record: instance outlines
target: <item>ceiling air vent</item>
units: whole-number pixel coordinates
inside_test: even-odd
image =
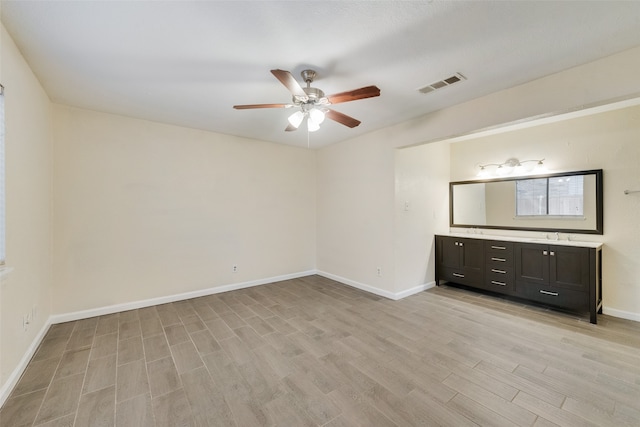
[[[418,91],[425,94],[444,87],[448,86],[466,79],[462,74],[458,73],[444,79],[418,89]]]

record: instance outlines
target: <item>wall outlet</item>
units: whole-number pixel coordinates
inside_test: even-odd
[[[233,273],[237,273],[238,271],[238,267],[237,265],[233,265],[232,270]]]
[[[382,276],[382,269],[381,267],[377,267],[376,272],[377,270],[377,276]]]

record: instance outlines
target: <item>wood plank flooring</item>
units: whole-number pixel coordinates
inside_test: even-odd
[[[596,326],[588,320],[442,285],[400,301],[389,301],[315,275],[303,278],[52,326],[24,374],[0,412],[0,426],[32,426],[334,426],[640,426],[640,324],[600,315]]]

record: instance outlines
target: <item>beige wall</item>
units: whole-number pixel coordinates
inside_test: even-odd
[[[318,242],[317,267],[319,271],[330,274],[337,278],[372,287],[386,293],[394,293],[394,251],[393,247],[394,195],[394,179],[388,179],[394,175],[394,152],[384,140],[372,141],[364,136],[344,144],[336,144],[318,151],[318,226],[317,230]],[[376,274],[378,266],[381,270],[381,275]]]
[[[395,234],[395,290],[398,294],[416,287],[434,284],[435,270],[435,255],[434,234],[447,233],[449,222],[448,190],[449,174],[449,144],[441,142],[410,148],[396,150]]]
[[[510,157],[525,158],[545,158],[550,172],[595,169],[603,169],[604,193],[604,235],[576,235],[571,237],[580,240],[605,242],[603,253],[603,304],[608,312],[615,314],[633,314],[640,317],[640,240],[640,198],[638,194],[624,195],[624,189],[640,189],[640,106],[632,107],[506,133],[451,144],[451,180],[471,179],[477,172],[478,163],[497,162]]]
[[[10,37],[2,26],[2,42],[0,55],[2,59],[1,82],[5,87],[6,161],[6,238],[7,265],[13,269],[0,285],[0,386],[4,386],[42,329],[51,313],[52,277],[52,170],[51,109],[48,97],[33,74]],[[36,317],[25,332],[22,323],[23,315],[31,311],[37,305]]]
[[[403,266],[403,274],[396,271],[396,253],[413,245],[411,233],[399,233],[395,231],[397,216],[396,195],[390,184],[402,189],[402,170],[396,170],[395,153],[396,148],[414,146],[446,139],[471,132],[556,112],[573,110],[589,104],[604,102],[616,98],[640,94],[640,80],[634,77],[640,72],[640,48],[636,48],[503,91],[495,93],[319,150],[318,157],[318,269],[356,284],[363,284],[384,295],[401,294],[417,285],[416,279],[425,271],[421,260]],[[524,153],[519,149],[516,157],[508,147],[499,154],[503,161],[510,157],[537,158],[536,143],[529,145]],[[620,310],[630,310],[640,315],[640,307],[631,307],[608,294],[606,302]],[[577,152],[574,158],[578,169],[587,169],[592,160]],[[425,178],[438,180],[442,171],[426,172]],[[375,276],[375,267],[383,265],[383,277]],[[463,179],[458,174],[451,172],[451,180]],[[621,289],[634,289],[629,280]],[[627,271],[635,271],[631,262],[626,264]],[[447,162],[448,156],[441,153],[442,161]],[[432,227],[437,231],[441,226],[439,222]],[[448,199],[438,201],[443,205],[448,204]],[[467,179],[475,177],[475,173],[463,177]]]
[[[237,283],[313,270],[315,266],[316,229],[315,151],[172,126],[57,105],[54,109],[55,169],[55,222],[55,279],[54,312],[65,313],[177,294]],[[238,265],[238,273],[231,272],[233,264]]]

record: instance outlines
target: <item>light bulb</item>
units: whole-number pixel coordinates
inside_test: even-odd
[[[315,122],[319,125],[320,124],[324,121],[325,117],[325,115],[322,111],[315,108],[309,111],[309,117]]]
[[[501,165],[499,165],[496,171],[496,174],[499,175],[505,175],[507,174],[507,170]]]
[[[479,177],[486,177],[488,176],[488,172],[485,168],[484,166],[480,166],[480,170],[477,175]]]
[[[297,129],[300,125],[304,117],[304,113],[302,111],[298,111],[289,116],[288,120],[291,125]]]
[[[313,132],[317,131],[320,127],[318,123],[310,117],[307,120],[307,124],[308,130],[309,132]]]
[[[535,172],[540,173],[546,171],[546,166],[543,164],[543,160],[539,160],[534,169]]]
[[[522,164],[521,163],[517,163],[514,168],[515,173],[518,174],[522,174],[524,170],[524,168]]]

